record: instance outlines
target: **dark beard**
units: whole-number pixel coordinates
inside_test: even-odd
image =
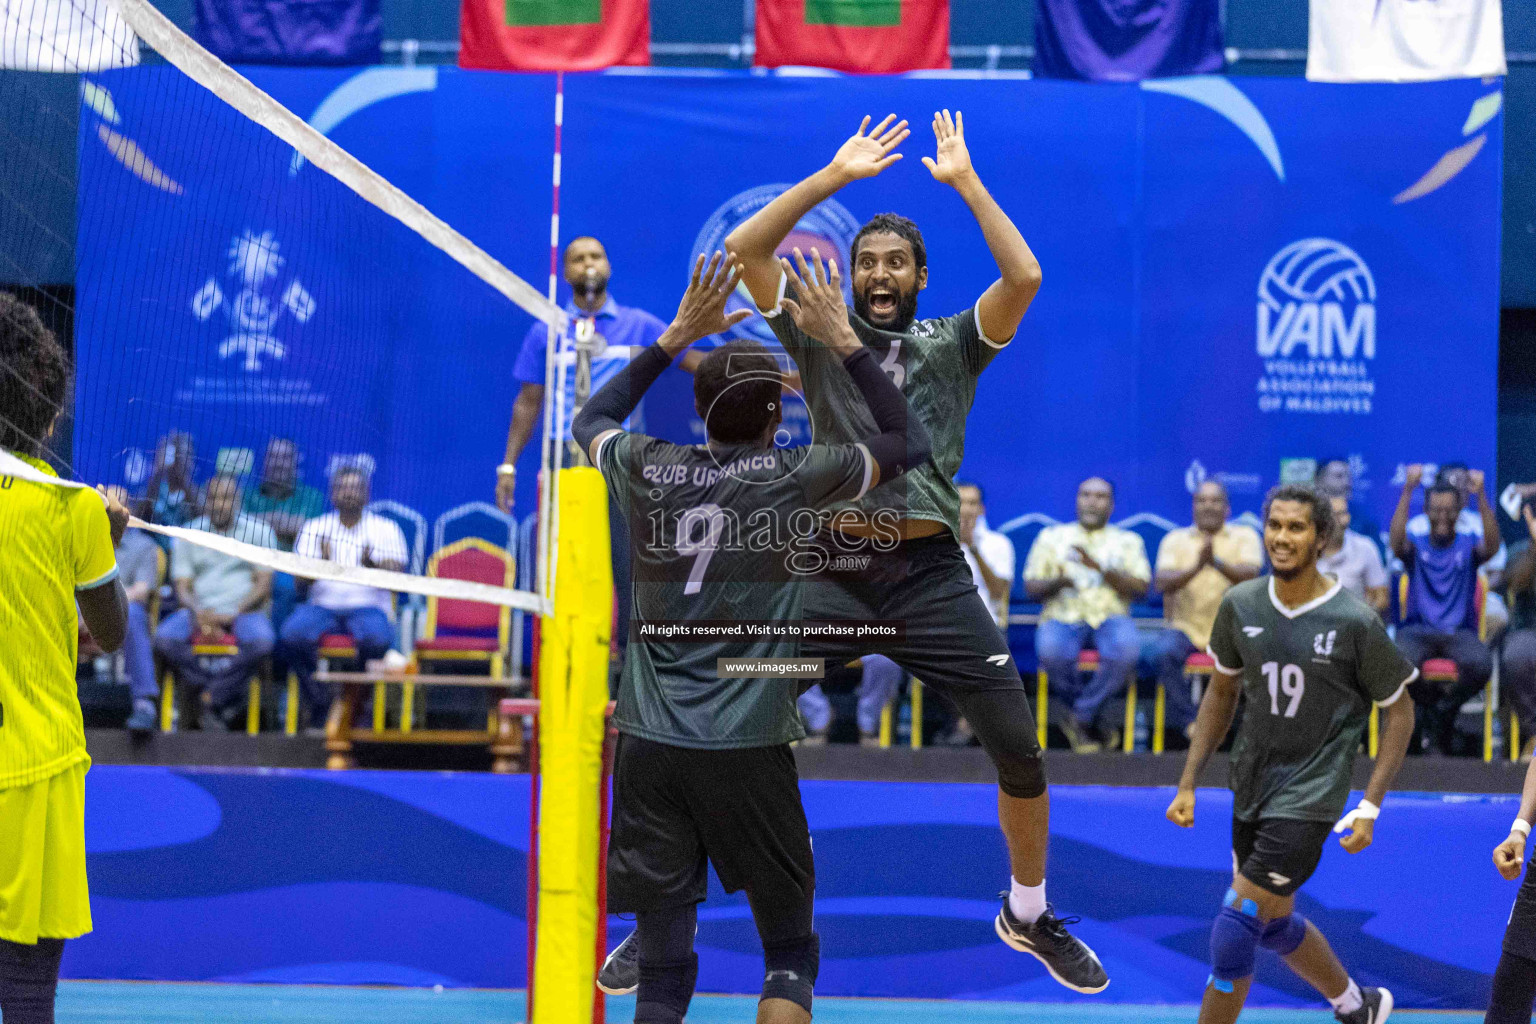
[[[911,294],[900,293],[894,323],[889,326],[877,325],[871,318],[869,305],[866,297],[856,293],[854,297],[854,312],[867,323],[879,329],[902,334],[906,333],[915,320],[917,304],[917,294],[914,290]]]
[[[584,276],[573,286],[574,294],[588,301],[605,292],[609,280],[607,276],[598,275],[589,279]]]

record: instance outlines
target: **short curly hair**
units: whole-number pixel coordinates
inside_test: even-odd
[[[1331,497],[1310,484],[1298,483],[1287,483],[1275,487],[1268,494],[1263,505],[1263,515],[1266,523],[1272,505],[1278,501],[1294,502],[1309,505],[1311,519],[1319,539],[1326,544],[1333,538],[1336,527]]]
[[[39,455],[64,402],[69,376],[69,362],[64,350],[33,308],[12,294],[0,291],[0,447],[34,456]]]
[[[926,249],[921,231],[912,220],[894,213],[882,213],[874,216],[859,229],[850,245],[850,266],[856,261],[861,242],[868,235],[878,233],[889,233],[906,240],[912,248],[915,267],[920,271],[926,268]]]

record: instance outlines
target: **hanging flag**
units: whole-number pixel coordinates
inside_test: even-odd
[[[1367,81],[1421,81],[1465,77],[1503,76],[1506,72],[1501,0],[1311,0],[1307,78],[1316,81],[1348,82]]]
[[[756,0],[756,66],[806,65],[858,73],[894,73],[912,70],[949,68],[949,0]]]
[[[194,38],[226,63],[298,65],[380,64],[382,32],[380,0],[194,0]]]
[[[113,3],[108,0],[0,0],[0,69],[58,72],[88,72],[133,65],[139,62],[138,40]]]
[[[1224,67],[1220,0],[1039,0],[1035,25],[1036,51],[1033,69],[1036,76],[1086,80],[1127,81],[1218,72]]]
[[[460,66],[467,68],[528,71],[593,70],[616,65],[649,65],[649,0],[462,0]]]

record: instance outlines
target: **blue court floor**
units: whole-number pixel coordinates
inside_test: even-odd
[[[268,985],[66,982],[59,987],[58,1024],[348,1024],[520,1024],[525,1017],[522,992]],[[817,999],[815,1017],[818,1024],[1157,1024],[1192,1024],[1196,1016],[1194,1007],[840,999]],[[755,998],[730,996],[699,996],[693,1001],[688,1024],[749,1024],[755,1017]],[[1333,1019],[1327,1011],[1251,1010],[1241,1019],[1252,1024],[1323,1024]],[[1481,1024],[1481,1013],[1403,1013],[1400,1019],[1428,1024]],[[632,1020],[633,998],[615,998],[608,1001],[610,1023]]]

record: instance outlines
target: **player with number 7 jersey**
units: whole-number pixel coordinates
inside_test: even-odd
[[[1294,911],[1295,894],[1319,866],[1329,832],[1350,832],[1339,842],[1352,855],[1369,846],[1383,799],[1403,760],[1414,725],[1413,702],[1403,696],[1418,672],[1396,648],[1376,612],[1316,567],[1334,527],[1331,503],[1310,487],[1286,484],[1272,492],[1265,506],[1264,538],[1273,573],[1235,585],[1225,594],[1215,620],[1208,651],[1217,669],[1203,698],[1183,776],[1167,817],[1184,828],[1194,825],[1195,781],[1230,727],[1240,695],[1246,705],[1231,752],[1233,881],[1212,928],[1212,971],[1202,1003],[1200,1024],[1230,1024],[1237,1019],[1251,982],[1259,945],[1281,955],[1290,967],[1326,996],[1344,1024],[1381,1024],[1392,1012],[1391,992],[1355,984],[1318,930]],[[1385,719],[1375,767],[1360,805],[1345,816],[1353,766],[1374,703]]]
[[[675,319],[658,340],[610,381],[576,417],[572,433],[602,472],[618,507],[630,518],[635,612],[613,723],[620,734],[615,756],[613,819],[608,858],[608,911],[635,913],[637,929],[609,958],[597,982],[606,992],[638,991],[635,1019],[653,1024],[682,1024],[697,976],[696,905],[706,897],[708,863],[728,892],[746,890],[764,949],[764,980],[757,1020],[762,1024],[808,1024],[821,947],[814,926],[814,861],[790,743],[804,735],[795,706],[798,679],[783,673],[800,652],[802,579],[821,568],[810,539],[824,505],[855,497],[929,459],[930,443],[925,428],[849,325],[836,263],[788,268],[800,286],[785,308],[840,361],[872,418],[871,428],[841,444],[778,448],[783,379],[780,365],[756,342],[733,342],[711,351],[694,370],[695,405],[708,433],[707,444],[685,446],[621,430],[620,424],[675,357],[700,337],[721,332],[747,313],[722,314],[739,278],[740,265],[717,254],[706,270],[701,257]]]

